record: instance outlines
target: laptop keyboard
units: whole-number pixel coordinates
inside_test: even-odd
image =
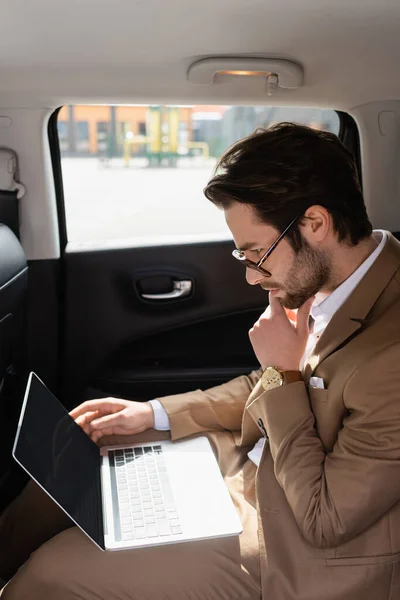
[[[116,535],[116,539],[127,541],[149,538],[161,538],[167,536],[183,534],[173,495],[162,450],[162,445],[149,445],[136,448],[126,448],[109,452],[110,464],[114,462],[116,483],[118,498],[118,508],[113,509],[119,511],[119,527],[121,536]]]

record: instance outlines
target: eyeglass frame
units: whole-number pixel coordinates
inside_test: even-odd
[[[232,253],[232,256],[246,267],[253,269],[270,278],[272,274],[261,266],[265,261],[272,253],[281,241],[286,235],[299,218],[300,219],[303,215],[299,215],[294,218],[284,230],[273,243],[266,251],[261,258],[257,263],[246,258],[244,252],[236,248]]]

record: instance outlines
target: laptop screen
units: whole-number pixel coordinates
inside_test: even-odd
[[[33,372],[29,378],[13,450],[13,457],[45,491],[96,544],[104,549],[104,539],[100,471],[100,452],[97,446],[74,421],[66,410]]]

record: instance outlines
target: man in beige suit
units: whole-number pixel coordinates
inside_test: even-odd
[[[245,265],[248,283],[269,289],[270,305],[249,333],[261,370],[213,389],[167,397],[145,404],[113,399],[86,402],[71,413],[95,442],[128,441],[130,437],[170,435],[173,440],[200,433],[208,435],[213,444],[221,469],[243,522],[244,531],[239,540],[216,540],[124,552],[102,553],[31,483],[6,511],[0,523],[0,574],[10,577],[23,564],[3,592],[4,600],[84,598],[157,599],[169,598],[295,600],[400,600],[400,245],[389,232],[372,230],[364,205],[353,160],[334,135],[284,123],[242,141],[225,154],[205,191],[207,197],[223,209],[237,246],[234,256]],[[163,435],[152,428],[171,430]]]

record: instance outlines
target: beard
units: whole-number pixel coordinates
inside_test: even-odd
[[[265,289],[278,289],[282,296],[276,296],[283,307],[292,310],[296,309],[303,305],[307,300],[318,293],[322,288],[326,287],[331,279],[332,271],[331,259],[327,252],[313,249],[303,237],[302,243],[302,247],[295,257],[292,265],[284,280],[280,283],[271,283],[270,280],[266,280],[260,284]]]

